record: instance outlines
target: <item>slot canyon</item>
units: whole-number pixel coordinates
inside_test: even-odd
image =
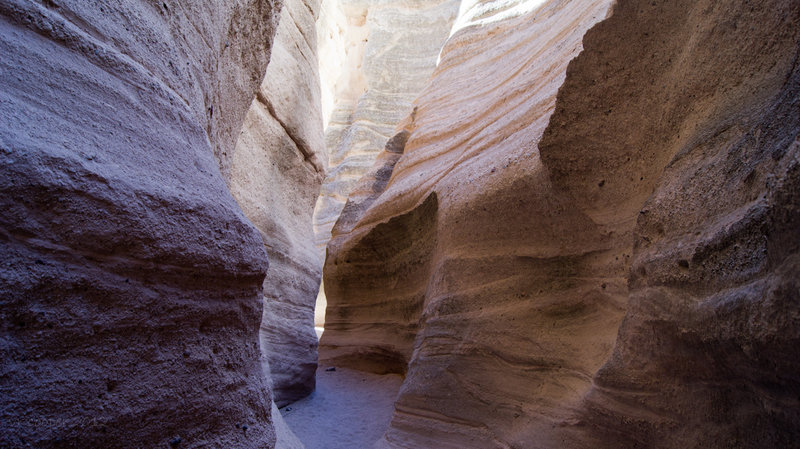
[[[800,448],[800,0],[138,0],[0,0],[0,448],[559,449]]]

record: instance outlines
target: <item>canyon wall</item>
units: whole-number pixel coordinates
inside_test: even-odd
[[[0,3],[0,237],[0,397],[0,447],[273,447],[269,386],[259,361],[258,331],[262,309],[262,284],[268,266],[260,234],[248,221],[226,187],[223,176],[230,174],[234,146],[246,113],[266,69],[280,4],[275,1],[46,1],[11,0]]]
[[[462,7],[457,29],[442,51],[441,62],[394,140],[349,200],[333,232],[324,271],[328,310],[320,355],[325,363],[406,374],[385,444],[400,447],[528,447],[516,435],[539,421],[547,426],[566,418],[564,404],[577,403],[591,385],[591,378],[610,353],[624,310],[627,291],[625,277],[632,233],[596,223],[553,186],[536,147],[549,121],[570,60],[580,52],[584,32],[607,15],[609,1],[553,1],[549,2],[473,2]]]
[[[466,1],[432,78],[371,169],[353,191],[333,231],[323,272],[329,309],[320,351],[321,362],[374,371],[406,373],[391,425],[380,446],[400,448],[707,447],[784,447],[797,442],[798,344],[798,173],[800,4],[776,1],[755,8],[746,2],[659,2],[628,0],[593,2],[553,0],[541,2]]]
[[[425,85],[436,65],[439,52],[451,29],[459,7],[459,0],[325,0],[318,24],[320,71],[322,75],[322,109],[330,168],[324,181],[314,211],[313,220],[317,246],[322,260],[331,231],[343,208],[349,194],[372,165],[397,124],[411,111],[411,104]],[[327,302],[322,287],[317,298],[315,323],[323,327]]]
[[[593,386],[575,419],[579,424],[559,436],[574,441],[571,447],[732,448],[797,447],[800,436],[800,301],[800,139],[800,3],[775,0],[752,5],[748,2],[681,1],[669,2],[619,1],[612,17],[589,32],[584,40],[585,51],[571,64],[551,122],[539,147],[554,183],[569,191],[576,204],[596,221],[608,222],[615,216],[635,217],[632,260],[628,276],[628,309],[610,358],[595,377]]]
[[[318,246],[323,250],[330,237],[330,232],[350,193],[363,174],[370,168],[396,126],[411,110],[411,104],[425,85],[436,65],[438,55],[455,19],[459,4],[458,0],[333,0],[325,2],[325,10],[319,25],[320,67],[323,77],[323,114],[326,126],[325,135],[330,165],[314,214],[314,222]]]
[[[260,232],[271,265],[264,281],[264,306],[261,330],[261,349],[271,373],[274,400],[280,407],[303,397],[314,391],[317,362],[317,337],[314,331],[314,308],[321,277],[321,261],[316,247],[312,222],[312,214],[327,164],[320,106],[320,85],[317,60],[315,22],[320,6],[319,0],[285,0],[265,78],[248,112],[232,158],[229,182],[231,191],[245,214]]]

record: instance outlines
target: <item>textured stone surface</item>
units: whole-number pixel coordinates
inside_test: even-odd
[[[408,448],[701,447],[792,447],[798,439],[798,274],[799,88],[800,4],[776,1],[754,7],[747,2],[663,2],[618,0],[612,16],[584,35],[588,27],[604,18],[611,2],[555,1],[541,2],[471,2],[463,4],[456,31],[443,50],[442,61],[408,119],[395,130],[411,133],[401,152],[386,151],[354,191],[329,243],[324,275],[329,306],[320,357],[330,363],[377,371],[407,372],[383,446]]]
[[[325,0],[318,24],[320,70],[322,77],[322,106],[326,144],[330,166],[316,204],[313,220],[317,246],[322,258],[333,227],[353,189],[374,163],[396,126],[411,110],[411,104],[425,85],[436,65],[439,52],[454,22],[459,5],[458,0]],[[322,287],[316,302],[315,325],[324,326],[327,303]]]
[[[396,126],[411,110],[411,104],[425,85],[435,67],[438,55],[456,16],[459,2],[452,0],[339,0],[326,2],[326,10],[320,21],[319,32],[321,54],[320,67],[323,78],[323,109],[326,126],[326,141],[330,163],[330,170],[324,182],[314,217],[318,246],[323,249],[330,237],[330,232],[350,193],[358,181],[370,168]]]
[[[241,124],[266,67],[275,26],[277,1],[34,1],[10,0],[0,4],[0,235],[0,447],[166,447],[180,439],[182,447],[271,447],[275,438],[270,416],[270,396],[259,360],[258,328],[261,317],[261,290],[268,263],[259,234],[242,213],[223,181]]]
[[[271,264],[264,282],[264,307],[261,331],[261,349],[271,370],[274,400],[280,407],[313,392],[317,358],[317,339],[314,329],[314,307],[319,287],[322,261],[315,247],[312,214],[327,163],[320,110],[320,91],[316,49],[315,16],[319,8],[319,0],[286,0],[283,9],[265,79],[248,113],[232,159],[229,183],[233,194],[247,216],[260,231]]]
[[[569,190],[579,207],[595,220],[606,222],[613,216],[636,218],[629,282],[630,292],[628,310],[611,357],[595,378],[593,387],[576,419],[584,425],[562,428],[577,439],[572,447],[735,448],[796,447],[800,438],[800,345],[800,195],[800,2],[766,1],[755,7],[748,2],[679,1],[675,2],[620,1],[613,16],[586,35],[584,53],[573,62],[540,151],[557,184]]]
[[[538,10],[520,1],[521,15],[507,14],[493,21],[485,2],[462,9],[459,28],[442,50],[441,63],[415,105],[415,112],[397,129],[411,132],[398,161],[393,145],[355,191],[335,229],[324,271],[328,310],[320,355],[326,362],[363,369],[406,373],[386,444],[401,447],[526,447],[517,435],[537,420],[549,426],[565,417],[564,404],[578,402],[591,385],[591,377],[608,356],[624,310],[626,253],[620,241],[626,237],[596,224],[553,187],[535,147],[547,124],[569,61],[580,51],[584,31],[605,17],[610,2],[548,2]],[[496,8],[494,14],[508,13],[508,9]]]

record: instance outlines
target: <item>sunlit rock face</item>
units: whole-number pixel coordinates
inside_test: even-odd
[[[611,1],[554,1],[536,2],[473,2],[463,5],[453,33],[442,51],[440,64],[404,122],[351,195],[330,240],[324,274],[329,307],[320,351],[323,361],[369,370],[406,373],[391,426],[380,445],[399,448],[778,447],[795,445],[800,421],[796,406],[800,333],[798,309],[798,172],[800,5],[777,1],[755,8],[745,2],[663,2],[619,0],[611,12]]]
[[[260,231],[270,262],[270,267],[264,282],[264,308],[261,329],[261,349],[271,372],[274,400],[280,407],[313,392],[317,358],[317,338],[313,328],[314,307],[321,276],[321,260],[315,247],[312,214],[327,164],[320,107],[320,88],[317,59],[315,21],[320,6],[317,0],[286,0],[283,9],[265,79],[248,113],[232,159],[229,183],[233,194],[247,216]]]
[[[577,403],[591,385],[591,377],[609,355],[624,309],[631,233],[617,233],[615,225],[600,226],[571,204],[572,200],[554,188],[536,147],[547,125],[569,62],[580,52],[583,35],[589,27],[606,17],[610,1],[482,3],[462,8],[458,28],[442,50],[441,61],[394,140],[351,197],[333,232],[324,271],[328,309],[320,356],[327,362],[364,369],[407,373],[385,443],[391,447],[526,447],[518,434],[537,420],[549,426],[566,417],[563,405]],[[410,134],[402,145],[403,130]]]
[[[326,127],[325,139],[330,161],[330,170],[324,182],[313,218],[318,246],[322,252],[330,237],[330,232],[348,197],[360,177],[371,167],[399,122],[410,113],[412,101],[418,96],[434,70],[440,50],[451,29],[459,7],[458,0],[325,0],[318,25],[323,115]]]
[[[260,236],[229,193],[222,174],[230,172],[236,137],[267,65],[279,5],[272,1],[46,1],[11,0],[0,3],[0,255],[0,447],[273,447],[269,386],[259,361],[258,330],[262,312],[262,286],[268,262]]]

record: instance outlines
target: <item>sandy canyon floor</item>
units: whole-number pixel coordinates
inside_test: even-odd
[[[316,390],[310,396],[281,409],[283,418],[307,449],[339,449],[370,448],[383,435],[391,420],[393,405],[402,382],[402,377],[398,375],[377,375],[339,367],[334,371],[325,371],[331,367],[321,366],[317,371]]]

